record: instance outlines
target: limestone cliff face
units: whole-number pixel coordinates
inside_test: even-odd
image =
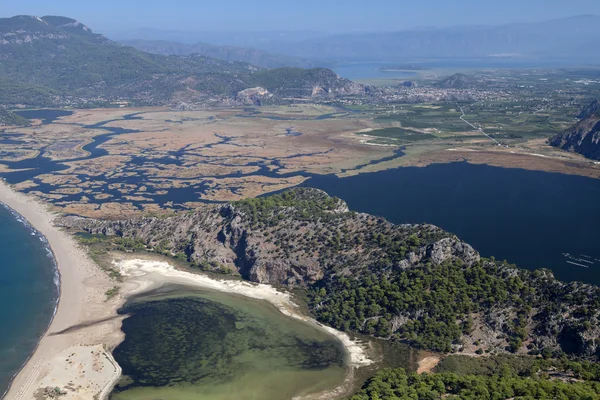
[[[549,143],[553,146],[561,148],[568,151],[579,153],[590,159],[600,160],[600,111],[598,111],[599,104],[593,103],[582,111],[581,115],[586,117],[569,129],[557,135],[551,139]]]
[[[89,233],[143,240],[151,250],[182,254],[191,263],[204,269],[219,272],[227,266],[232,267],[244,278],[257,282],[306,287],[322,279],[329,268],[341,265],[347,266],[343,273],[352,274],[354,270],[369,267],[383,258],[396,259],[389,254],[403,251],[405,256],[395,264],[397,268],[410,268],[425,262],[439,264],[449,260],[460,260],[469,266],[480,260],[479,254],[468,244],[432,225],[395,225],[374,216],[350,212],[343,201],[329,197],[323,192],[312,189],[297,189],[293,201],[294,205],[277,207],[272,210],[257,211],[245,203],[220,205],[168,218],[144,218],[119,221],[100,221],[68,216],[61,221],[63,225],[83,229]],[[329,205],[325,209],[312,208],[326,200]]]

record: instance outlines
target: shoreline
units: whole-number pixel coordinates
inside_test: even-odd
[[[45,236],[32,226],[26,218],[10,207],[6,204],[0,201],[0,206],[6,209],[10,213],[21,223],[36,236],[42,239],[45,248],[49,253],[49,258],[51,258],[54,269],[55,276],[53,282],[56,287],[56,298],[54,301],[53,313],[51,318],[44,328],[42,335],[38,338],[34,349],[27,357],[23,363],[15,373],[11,377],[7,388],[0,395],[0,399],[3,399],[7,395],[17,376],[29,361],[35,353],[40,344],[41,339],[45,336],[48,331],[57,312],[60,299],[61,291],[60,285],[61,279],[61,275],[56,261],[56,257]]]
[[[293,400],[325,400],[342,398],[348,394],[353,387],[356,369],[377,363],[370,354],[370,344],[354,338],[343,332],[322,324],[301,312],[298,305],[294,302],[292,293],[285,291],[280,291],[271,285],[255,283],[242,280],[232,280],[213,278],[204,274],[185,271],[177,268],[168,262],[149,258],[145,259],[136,254],[118,261],[114,259],[113,264],[123,276],[125,289],[121,295],[127,298],[134,297],[160,288],[166,285],[180,285],[190,290],[207,290],[250,298],[255,300],[267,302],[284,315],[310,325],[337,339],[343,346],[347,355],[346,367],[347,371],[343,381],[337,386],[315,393],[294,397]]]
[[[121,369],[112,356],[112,350],[123,341],[125,335],[121,330],[121,322],[126,317],[116,314],[128,298],[170,283],[181,284],[191,288],[210,289],[243,296],[270,303],[285,315],[312,325],[338,339],[344,347],[348,355],[348,373],[340,386],[298,398],[309,399],[324,399],[337,398],[345,394],[352,383],[355,369],[375,363],[368,354],[368,344],[351,338],[347,334],[321,324],[300,312],[290,292],[282,292],[270,285],[239,281],[223,280],[180,270],[164,261],[132,260],[114,261],[125,275],[120,293],[108,301],[105,292],[116,285],[87,254],[87,249],[76,242],[73,236],[54,226],[53,222],[60,214],[48,211],[48,205],[13,189],[5,182],[0,179],[0,202],[17,214],[34,230],[42,236],[53,255],[59,278],[59,295],[53,318],[34,351],[13,378],[4,398],[8,400],[28,400],[56,387],[64,391],[60,398],[66,400],[103,399],[107,398],[121,375]]]
[[[255,283],[241,280],[229,280],[213,278],[203,274],[189,272],[177,269],[171,264],[165,261],[151,260],[133,256],[119,261],[112,262],[124,277],[125,286],[130,286],[123,293],[125,297],[137,296],[143,293],[157,289],[167,284],[181,285],[190,288],[206,289],[225,293],[229,293],[267,302],[274,306],[283,314],[318,328],[339,340],[344,346],[349,355],[348,367],[359,367],[371,365],[375,362],[368,354],[367,345],[359,340],[352,339],[348,334],[322,324],[312,318],[301,313],[298,306],[289,292],[280,291],[271,285]]]
[[[26,195],[15,191],[6,182],[0,181],[0,202],[22,217],[36,231],[44,237],[53,255],[59,276],[59,294],[58,303],[51,321],[43,336],[39,339],[36,349],[13,378],[4,399],[32,399],[46,387],[60,387],[59,383],[78,382],[62,399],[88,399],[96,395],[105,396],[120,376],[120,369],[112,357],[110,350],[122,340],[123,335],[120,329],[121,318],[105,319],[113,316],[120,305],[117,301],[105,302],[104,292],[112,286],[112,282],[89,258],[86,253],[71,236],[54,226],[53,221],[58,215],[48,211],[46,205]],[[85,369],[88,363],[92,363],[92,372]],[[79,324],[92,324],[77,329]],[[86,351],[77,348],[86,345]],[[95,348],[90,352],[89,347]]]

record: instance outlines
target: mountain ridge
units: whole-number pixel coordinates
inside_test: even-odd
[[[581,52],[573,47],[578,43],[595,43],[600,37],[600,16],[589,14],[534,22],[527,22],[498,25],[467,25],[441,28],[411,29],[396,31],[374,32],[351,32],[334,34],[316,33],[309,35],[299,35],[294,39],[278,40],[278,34],[242,35],[198,32],[196,37],[193,33],[187,33],[191,38],[213,44],[252,47],[274,53],[309,59],[317,59],[325,61],[403,61],[419,57],[443,58],[454,57],[483,57],[495,54],[513,53],[525,57],[532,57],[541,59],[554,57],[575,58],[587,61],[599,60],[600,56],[590,52]],[[163,32],[163,37],[174,41],[177,35],[172,32],[168,35]],[[154,32],[152,39],[160,39],[162,34]]]
[[[570,128],[560,133],[549,139],[549,144],[567,151],[579,153],[587,158],[595,160],[600,160],[600,102],[596,100],[589,105],[583,108],[579,115],[582,119]]]
[[[138,105],[202,104],[207,102],[232,104],[262,101],[280,101],[279,94],[289,97],[302,97],[364,94],[366,88],[325,70],[283,69],[268,70],[247,63],[221,60],[198,55],[178,56],[166,56],[146,53],[114,42],[77,21],[66,17],[46,17],[19,16],[0,20],[0,105],[95,107],[125,100]],[[260,99],[238,97],[238,93],[258,86],[269,86],[272,92]],[[295,79],[288,81],[280,77],[288,73]],[[277,86],[269,85],[277,79]]]

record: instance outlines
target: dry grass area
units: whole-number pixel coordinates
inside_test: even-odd
[[[575,154],[563,152],[559,155],[553,156],[521,150],[487,147],[489,148],[454,148],[434,151],[415,155],[402,161],[400,165],[421,167],[438,163],[445,163],[466,161],[475,164],[483,164],[507,168],[517,168],[583,176],[600,179],[600,164],[593,162]]]

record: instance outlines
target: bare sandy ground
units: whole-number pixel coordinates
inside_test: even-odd
[[[439,356],[428,356],[419,360],[418,365],[417,373],[419,374],[426,373],[431,373],[436,366],[438,365],[441,360]]]
[[[30,224],[46,237],[53,252],[59,269],[61,292],[58,308],[53,320],[47,332],[41,340],[34,354],[15,378],[5,399],[27,399],[44,398],[43,389],[47,387],[58,388],[66,393],[60,399],[91,399],[95,396],[102,398],[106,396],[120,375],[121,370],[113,359],[109,350],[122,340],[122,333],[120,329],[120,319],[114,318],[120,300],[105,302],[105,291],[113,285],[111,281],[88,257],[85,251],[79,247],[72,237],[53,226],[55,215],[48,212],[45,206],[22,194],[16,192],[3,182],[0,182],[0,201],[26,218]],[[78,328],[82,324],[92,324]]]

